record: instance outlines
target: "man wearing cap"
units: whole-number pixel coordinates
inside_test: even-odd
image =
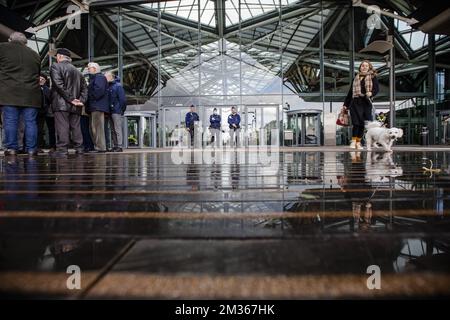
[[[18,130],[19,120],[22,115],[25,126],[25,151],[31,156],[37,155],[37,119],[38,111],[41,105],[41,95],[39,83],[40,65],[40,59],[39,55],[27,46],[27,39],[24,34],[18,32],[14,32],[10,35],[8,43],[0,43],[0,105],[3,105],[3,122],[5,135],[4,140],[4,144],[6,148],[5,155],[16,155],[19,149],[18,142]]]
[[[80,124],[80,117],[83,105],[86,103],[88,93],[87,86],[82,73],[71,64],[71,54],[69,50],[62,48],[57,50],[56,58],[57,62],[51,66],[50,74],[52,81],[52,108],[55,120],[56,138],[56,145],[57,153],[67,154],[69,145],[73,146],[77,153],[83,153],[83,139]]]

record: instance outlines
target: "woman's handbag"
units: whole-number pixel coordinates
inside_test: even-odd
[[[343,107],[340,112],[339,111],[338,117],[336,121],[336,124],[340,126],[349,126],[350,124],[349,114],[347,109]]]

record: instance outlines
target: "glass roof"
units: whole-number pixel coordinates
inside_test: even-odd
[[[406,22],[397,19],[396,23],[396,27],[399,32],[409,45],[412,50],[417,50],[424,47],[424,46],[428,45],[428,35],[420,31],[417,31],[411,28]]]
[[[428,35],[419,30],[416,30],[412,28],[403,21],[400,20],[396,20],[396,27],[399,32],[409,45],[412,50],[415,51],[420,49],[428,45]],[[445,35],[437,35],[435,40],[438,40],[445,37]]]
[[[278,83],[282,81],[287,85],[292,78],[300,87],[305,83],[316,82],[320,75],[319,34],[323,24],[326,47],[326,72],[338,70],[340,77],[348,77],[348,46],[342,45],[348,41],[348,14],[334,1],[320,2],[316,0],[228,0],[224,1],[208,0],[173,0],[158,3],[136,4],[126,4],[122,6],[122,31],[124,43],[124,66],[135,71],[133,81],[140,82],[143,89],[149,82],[147,72],[148,66],[156,69],[160,63],[162,81],[167,87],[179,87],[182,92],[188,94],[208,94],[230,95],[260,92],[265,93],[279,87]],[[95,35],[95,58],[107,69],[117,70],[117,8],[113,5],[99,9],[93,16]],[[428,35],[418,30],[412,29],[404,22],[395,19],[396,33],[396,50],[401,53],[397,62],[397,72],[408,71],[413,67],[404,62],[413,59],[422,66],[427,54]],[[53,37],[57,38],[57,45],[67,45],[75,52],[83,56],[85,39],[79,41],[75,32],[67,32],[62,24],[53,30]],[[52,0],[47,4],[39,7],[32,22],[39,24],[61,14],[49,4],[57,4],[64,10],[63,1]],[[363,9],[358,8],[359,12],[355,17],[355,34],[369,43],[377,39],[383,32],[371,33],[361,29],[358,25],[364,26],[368,16]],[[40,53],[42,58],[47,54],[49,30],[44,28],[29,40],[29,46]],[[417,9],[407,0],[385,0],[395,11],[406,17]],[[441,53],[448,49],[448,37],[437,35],[436,49]],[[312,72],[310,78],[306,77],[301,69],[306,65],[311,66],[303,72]],[[162,13],[160,26],[158,26],[158,7]],[[227,50],[220,49],[218,43],[224,43]],[[75,61],[76,65],[86,64],[84,60]],[[236,77],[238,67],[242,68]],[[311,85],[312,91],[318,86]],[[142,89],[146,92],[156,92]]]
[[[41,52],[45,46],[48,42],[49,38],[49,27],[39,30],[36,34],[36,36],[28,40],[27,46],[36,51],[37,52]]]
[[[280,5],[285,6],[299,1],[297,0],[227,0],[225,3],[225,25],[228,27],[239,23],[239,2],[241,5],[241,21],[248,20],[279,9]],[[162,12],[180,17],[197,22],[199,21],[199,4],[198,0],[182,0],[178,1],[169,1],[161,2],[160,5]],[[212,27],[216,27],[215,10],[214,1],[208,0],[200,0],[200,20],[201,24]],[[158,3],[153,3],[149,4],[143,4],[142,6],[153,9],[158,9]]]
[[[181,0],[179,1],[168,1],[160,2],[159,6],[160,6],[162,12],[197,22],[199,21],[199,0]],[[214,2],[210,0],[200,0],[200,19],[201,23],[208,26],[215,27]],[[150,8],[156,10],[158,9],[158,3],[152,3],[150,4],[143,4],[142,6]]]
[[[241,4],[241,21],[243,21],[257,17],[279,9],[280,5],[280,0],[229,0],[225,2],[226,14],[226,27],[240,23],[239,22],[239,1]],[[297,2],[296,0],[281,0],[281,6],[285,6]]]

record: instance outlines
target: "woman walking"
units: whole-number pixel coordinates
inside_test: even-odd
[[[371,99],[379,92],[379,85],[376,76],[376,72],[369,60],[364,60],[359,67],[359,71],[353,80],[352,86],[350,88],[343,107],[350,110],[350,114],[352,123],[352,140],[350,146],[350,148],[362,149],[361,140],[363,136],[364,132],[365,121],[373,121],[372,108],[372,103]]]

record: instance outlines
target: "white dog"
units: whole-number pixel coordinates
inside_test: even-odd
[[[371,151],[371,148],[377,144],[381,145],[385,150],[391,152],[391,148],[394,141],[402,137],[403,135],[403,130],[398,128],[388,128],[382,127],[382,123],[375,121],[374,122],[370,122],[366,125],[367,131],[365,135],[367,146],[367,150]]]

